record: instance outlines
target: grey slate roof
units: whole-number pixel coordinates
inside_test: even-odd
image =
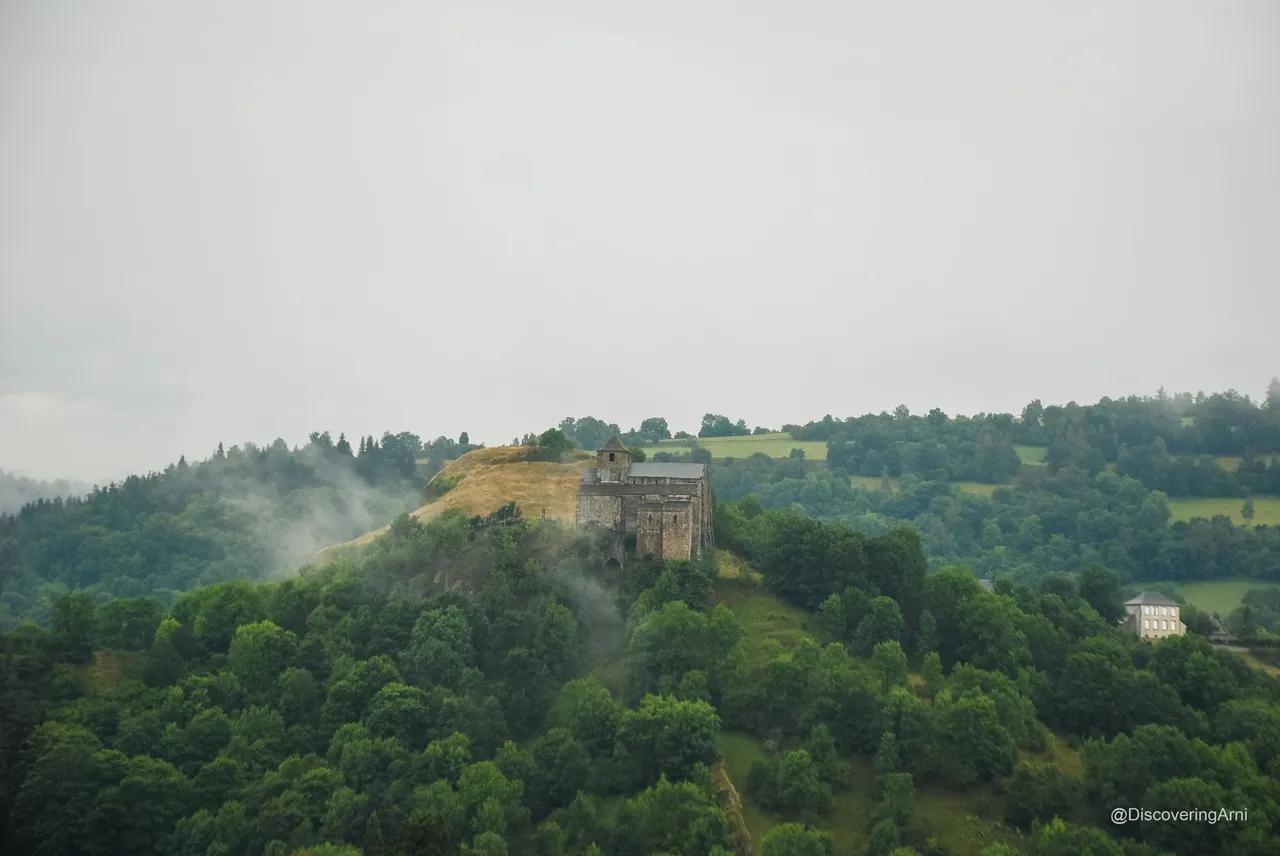
[[[1180,606],[1177,602],[1166,596],[1156,591],[1146,590],[1130,600],[1126,601],[1126,605],[1141,605]]]
[[[705,465],[700,463],[680,463],[643,462],[630,464],[629,476],[650,478],[661,477],[695,480],[702,478],[705,470]]]
[[[605,443],[601,450],[602,451],[626,451],[626,447],[622,444],[617,436],[613,436]]]

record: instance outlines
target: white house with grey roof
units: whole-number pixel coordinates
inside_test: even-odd
[[[1121,627],[1126,631],[1141,639],[1154,641],[1171,636],[1185,635],[1186,627],[1180,620],[1180,607],[1174,600],[1158,592],[1148,590],[1125,602],[1126,615],[1121,621]]]

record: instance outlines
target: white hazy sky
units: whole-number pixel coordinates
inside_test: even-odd
[[[1280,7],[1274,0],[1132,0],[1128,2],[570,2],[171,2],[0,0],[0,466],[35,475],[101,479],[209,453],[219,441],[303,441],[308,431],[449,433],[495,444],[570,416],[595,415],[628,427],[653,414],[693,429],[707,410],[765,425],[908,406],[968,413],[1154,391],[1236,388],[1258,397],[1280,364]]]

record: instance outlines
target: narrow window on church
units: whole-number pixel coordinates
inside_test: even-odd
[[[615,461],[615,453],[611,452],[610,451],[608,458],[609,461],[611,462]]]
[[[675,515],[673,515],[673,518],[672,521],[674,525],[677,521],[677,516]]]

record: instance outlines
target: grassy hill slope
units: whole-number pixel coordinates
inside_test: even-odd
[[[460,509],[469,516],[486,515],[511,502],[515,501],[527,518],[544,517],[573,522],[576,510],[578,487],[583,471],[595,457],[585,452],[575,452],[573,460],[564,464],[528,460],[529,448],[521,446],[478,449],[451,462],[432,479],[431,484],[440,487],[453,483],[444,493],[412,512],[412,516],[426,523],[451,508]],[[337,550],[367,543],[390,529],[384,526],[345,543],[329,547],[317,554],[314,561],[322,562],[332,557]]]
[[[1005,843],[1023,852],[1029,844],[1026,835],[1003,824],[1004,805],[997,786],[977,785],[962,792],[931,784],[921,785],[916,802],[918,814],[953,856],[975,856],[990,843]],[[748,668],[758,668],[766,659],[766,640],[772,640],[789,652],[803,638],[816,638],[807,626],[810,615],[778,598],[766,585],[748,581],[740,573],[725,575],[726,566],[739,564],[718,557],[722,576],[716,587],[716,600],[729,606],[746,630],[744,655]],[[870,758],[859,755],[845,755],[852,776],[850,789],[834,794],[832,810],[816,824],[834,836],[838,853],[863,854],[875,804],[874,785],[875,775]],[[757,855],[762,837],[777,824],[795,820],[758,806],[744,791],[752,762],[767,755],[763,741],[755,735],[729,731],[720,734],[720,749],[727,773],[741,797],[742,815]],[[1054,760],[1072,769],[1079,769],[1078,755],[1064,746],[1054,745],[1050,756],[1022,755],[1040,760]]]

